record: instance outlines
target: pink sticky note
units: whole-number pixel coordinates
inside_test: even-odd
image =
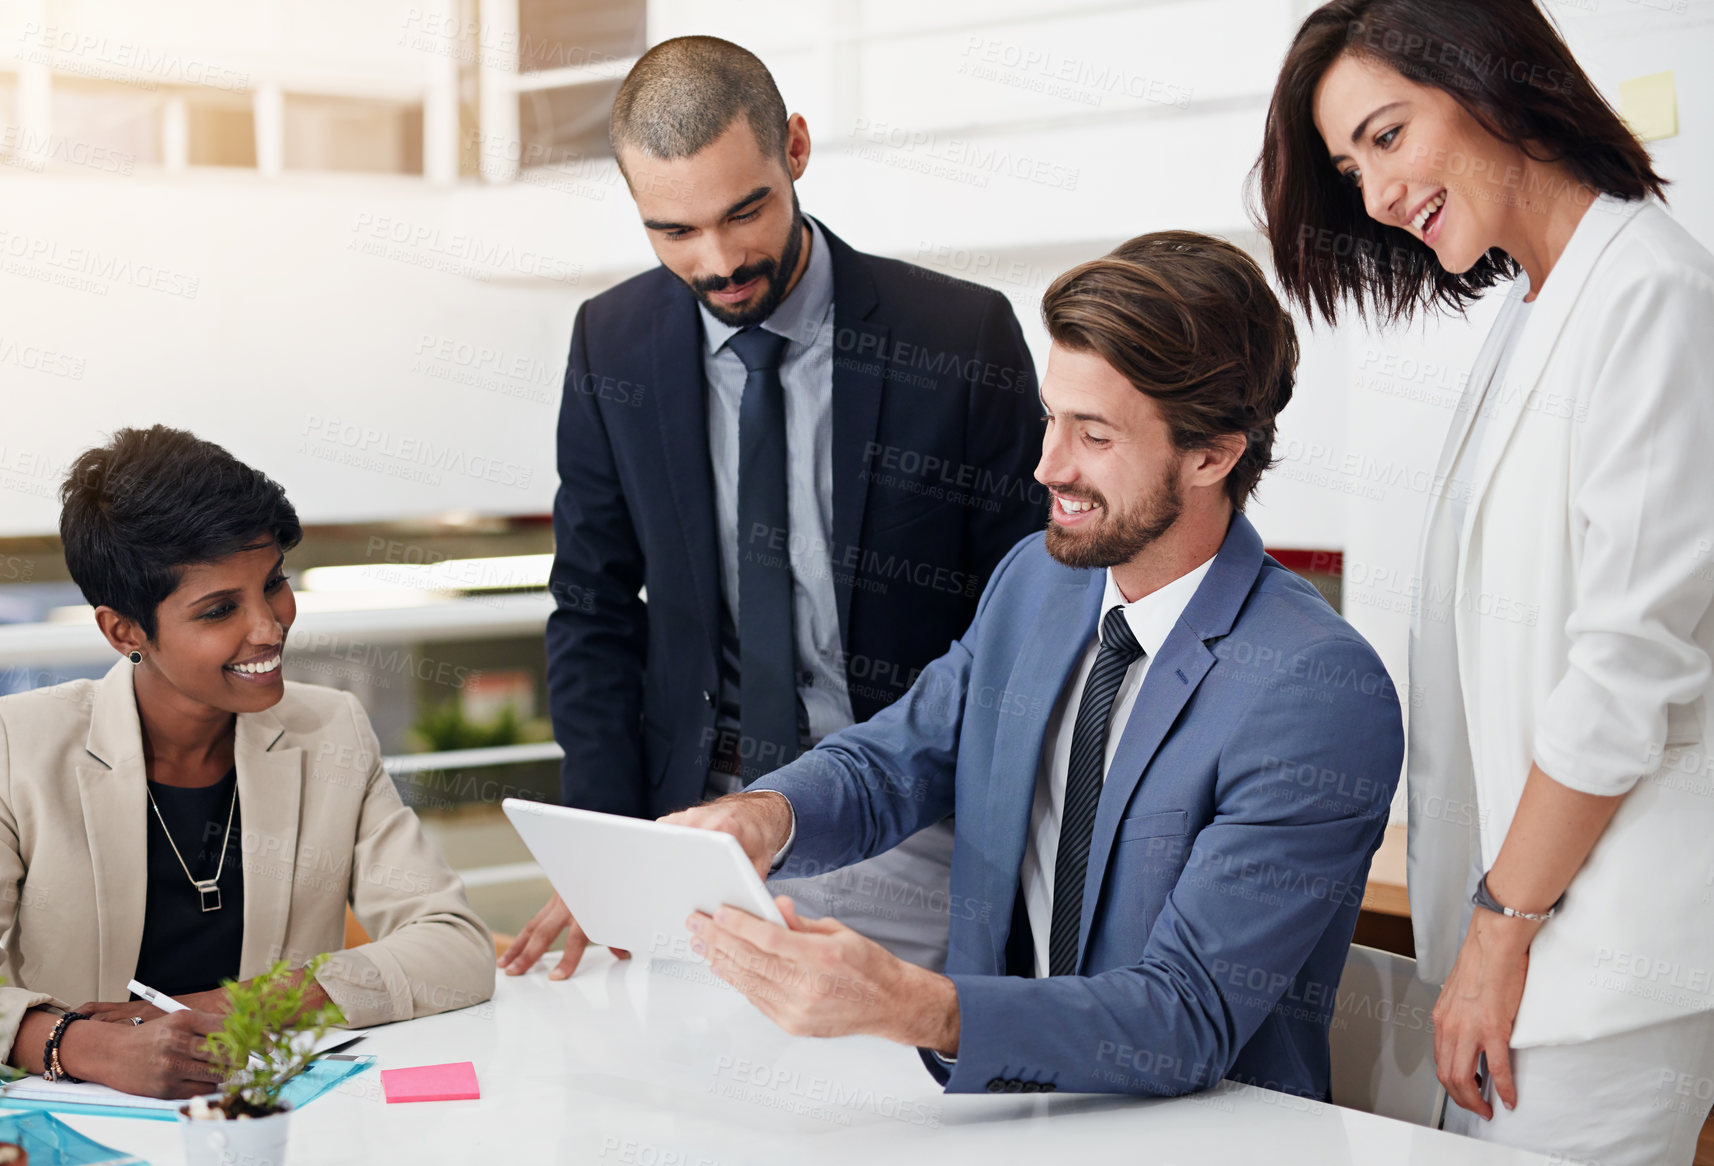
[[[392,1103],[479,1099],[480,1091],[472,1062],[460,1062],[437,1065],[381,1070],[381,1078],[387,1102]]]

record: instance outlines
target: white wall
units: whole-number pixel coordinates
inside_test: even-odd
[[[576,302],[653,262],[611,163],[586,159],[509,186],[310,174],[110,172],[99,165],[62,165],[44,174],[0,164],[0,535],[52,530],[54,484],[66,460],[116,426],[166,420],[218,438],[281,479],[312,522],[429,515],[457,509],[510,514],[546,511],[553,487],[552,419]],[[756,48],[773,68],[789,105],[809,118],[816,152],[800,189],[804,205],[856,246],[959,272],[1007,292],[1041,357],[1038,296],[1057,272],[1139,232],[1181,226],[1221,233],[1259,252],[1241,197],[1273,77],[1305,0],[1221,0],[1069,4],[1038,0],[770,0],[743,5],[661,0],[650,6],[650,39],[709,30]],[[1458,382],[1480,337],[1481,315],[1396,337],[1304,327],[1299,390],[1281,425],[1282,465],[1254,514],[1271,546],[1345,549],[1353,566],[1346,607],[1402,677],[1402,614],[1387,573],[1409,572],[1423,496],[1398,480],[1433,461]],[[1676,67],[1683,133],[1654,147],[1681,218],[1705,239],[1714,235],[1706,122],[1714,107],[1714,0],[1580,0],[1550,7],[1598,84],[1611,95],[1624,77]],[[348,0],[301,21],[275,0],[247,22],[222,4],[227,57],[211,31],[195,42],[200,56],[247,71],[282,65],[333,72],[365,59],[394,81],[445,61],[446,41],[399,35],[413,7],[388,0]],[[142,4],[70,7],[93,21]],[[162,37],[132,14],[125,36]],[[17,39],[0,29],[0,55]]]
[[[110,172],[101,165],[61,166],[44,174],[0,165],[0,344],[0,378],[9,402],[0,444],[0,534],[47,531],[54,525],[53,485],[66,460],[116,426],[161,420],[222,440],[284,481],[310,521],[344,521],[465,509],[494,513],[545,512],[553,485],[551,420],[575,303],[653,262],[612,165],[586,160],[500,188],[468,183],[444,191],[411,180],[296,174]],[[1179,225],[1249,237],[1238,191],[1258,138],[1265,82],[1290,30],[1289,6],[1274,0],[1200,0],[1178,4],[901,4],[886,0],[717,6],[670,0],[651,6],[651,38],[713,30],[758,49],[775,71],[789,104],[810,118],[817,153],[800,191],[805,205],[856,246],[954,270],[1007,291],[1039,351],[1036,301],[1055,273],[1140,231]],[[399,77],[399,5],[371,0],[362,19],[334,21],[326,61],[291,66],[312,72],[368,57]],[[1263,520],[1291,545],[1337,544],[1339,511],[1282,478]],[[1305,442],[1339,438],[1343,406],[1306,385],[1289,423]],[[197,56],[246,75],[258,70],[256,35],[229,28],[230,55],[197,41]],[[109,19],[83,3],[57,18],[83,29]],[[301,59],[305,22],[291,22],[279,55]],[[267,29],[285,20],[277,3],[263,9]],[[133,16],[124,37],[149,36]]]

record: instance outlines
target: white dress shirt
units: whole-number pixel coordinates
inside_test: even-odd
[[[1034,948],[1036,977],[1048,976],[1054,872],[1077,712],[1100,646],[1099,634],[1090,642],[1075,673],[1054,706],[1045,736],[1026,849],[1020,875]],[[1109,720],[1103,764],[1104,781],[1152,659],[1160,649],[1213,563],[1212,557],[1188,573],[1133,602],[1126,602],[1109,569],[1101,608],[1102,618],[1116,606],[1123,609],[1129,629],[1146,654],[1131,664],[1120,685]]]

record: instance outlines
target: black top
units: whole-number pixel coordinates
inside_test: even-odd
[[[161,815],[147,807],[147,889],[143,932],[135,979],[172,997],[218,988],[224,980],[238,977],[243,935],[242,809],[233,805],[237,781],[235,767],[211,787],[180,788],[149,781],[148,788]],[[191,883],[162,830],[162,817],[187,867],[197,879],[212,879],[220,862],[221,839],[227,838],[227,856],[219,880],[219,910],[203,911],[203,894]],[[233,809],[230,836],[226,832],[229,807]]]

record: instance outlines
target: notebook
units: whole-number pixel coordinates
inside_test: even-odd
[[[33,1074],[5,1086],[0,1095],[0,1107],[115,1117],[127,1117],[169,1121],[176,1120],[176,1110],[186,1102],[132,1095],[95,1083],[48,1082]],[[293,1109],[302,1107],[350,1077],[358,1075],[375,1063],[375,1057],[350,1054],[325,1055],[286,1086],[282,1097]]]

